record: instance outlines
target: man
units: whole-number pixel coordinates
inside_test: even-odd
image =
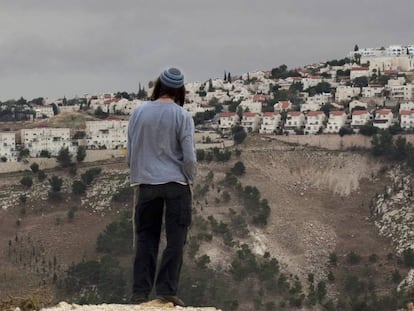
[[[184,302],[177,296],[178,285],[183,256],[183,250],[186,240],[188,228],[191,222],[191,186],[196,174],[196,158],[194,144],[194,124],[192,118],[182,107],[185,97],[184,76],[178,68],[168,68],[161,73],[155,84],[151,100],[139,106],[132,112],[129,123],[128,132],[127,159],[130,170],[131,185],[135,187],[134,204],[134,217],[135,257],[133,269],[133,291],[131,299],[132,304],[146,302],[155,282],[155,289],[157,298],[165,302],[171,302],[175,305],[184,306]],[[165,205],[165,224],[167,244],[164,250],[156,279],[157,259],[164,209]]]

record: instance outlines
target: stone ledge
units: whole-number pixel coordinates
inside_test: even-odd
[[[156,301],[151,301],[149,302],[138,305],[118,304],[112,304],[90,305],[83,305],[69,304],[65,302],[61,302],[56,306],[48,308],[41,309],[40,311],[69,311],[73,310],[80,311],[146,311],[170,311],[174,310],[193,311],[222,311],[213,307],[184,307],[174,306],[170,303],[160,303]],[[18,311],[19,309],[14,310]]]

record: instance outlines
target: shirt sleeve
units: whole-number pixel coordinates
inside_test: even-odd
[[[131,154],[131,147],[132,149],[131,143],[132,121],[134,116],[134,112],[133,112],[130,117],[128,125],[127,136],[127,150],[126,159],[128,164],[128,168],[130,166]]]
[[[180,129],[180,141],[183,152],[183,171],[189,183],[193,183],[195,179],[197,172],[197,164],[195,148],[194,137],[194,123],[192,118],[186,111],[184,121]]]

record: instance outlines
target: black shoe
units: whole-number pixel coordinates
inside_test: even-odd
[[[130,300],[129,300],[131,304],[140,304],[148,301],[148,296],[146,295],[135,293],[133,293],[130,298]]]
[[[158,295],[156,298],[163,302],[167,303],[169,302],[173,303],[174,306],[177,306],[186,307],[185,303],[177,296],[175,295]]]

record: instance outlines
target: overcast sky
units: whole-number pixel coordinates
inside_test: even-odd
[[[184,72],[186,82],[205,81],[211,78],[222,78],[225,70],[233,75],[259,70],[269,70],[283,64],[293,68],[316,62],[346,57],[357,43],[360,48],[387,46],[391,44],[414,44],[413,20],[414,0],[301,0],[164,0],[0,0],[0,100],[23,97],[30,99],[41,96],[50,98],[119,91],[137,92],[139,83],[146,86],[149,81],[158,75],[163,68],[176,65]]]

